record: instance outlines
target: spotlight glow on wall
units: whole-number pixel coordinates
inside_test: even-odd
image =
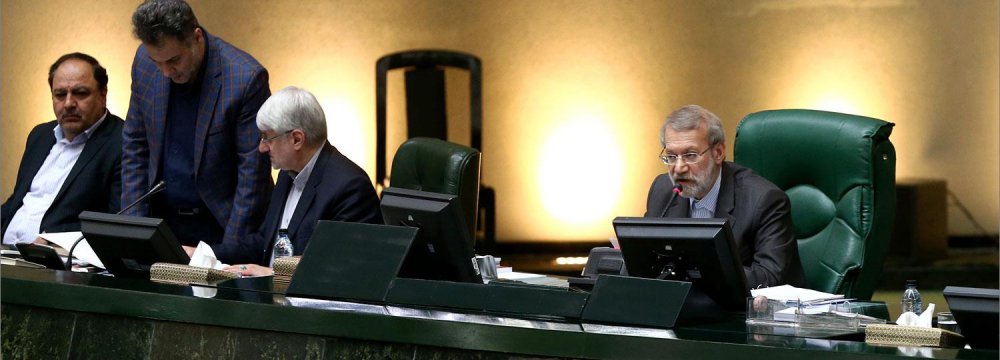
[[[363,126],[371,122],[362,119],[353,103],[348,98],[341,96],[323,96],[316,94],[325,113],[328,126],[328,139],[342,153],[364,169],[374,169],[373,165],[369,163],[368,155],[374,148],[370,141],[366,141],[366,135]]]
[[[854,102],[846,97],[836,94],[827,94],[819,97],[816,102],[814,109],[834,112],[857,115],[865,115],[860,113],[860,110]]]
[[[539,188],[543,206],[550,217],[569,225],[589,225],[612,217],[617,202],[620,196],[623,172],[621,147],[616,140],[614,129],[597,116],[591,113],[582,112],[571,116],[547,137],[541,149],[538,173]]]

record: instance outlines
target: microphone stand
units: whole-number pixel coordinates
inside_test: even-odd
[[[120,215],[134,207],[142,201],[153,195],[162,191],[165,189],[165,181],[160,181],[146,193],[129,205],[116,213],[116,215]],[[66,270],[72,271],[72,265],[73,253],[78,244],[84,239],[84,235],[83,234],[74,241],[73,244],[69,250],[66,263]]]
[[[664,208],[660,216],[661,217],[665,217],[667,211],[672,205],[675,201],[677,197],[682,191],[682,185],[677,183],[672,190],[672,194]]]

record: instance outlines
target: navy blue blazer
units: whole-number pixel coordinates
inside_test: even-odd
[[[78,216],[81,211],[116,212],[120,209],[121,169],[121,136],[123,125],[123,120],[109,112],[104,120],[88,139],[80,156],[76,162],[40,223],[40,232],[55,232],[80,231],[80,226]],[[56,120],[35,126],[29,134],[19,168],[14,189],[10,197],[3,203],[0,218],[0,236],[5,232],[11,218],[23,204],[23,199],[30,189],[31,184],[55,142],[53,131],[57,124]]]
[[[731,225],[734,239],[750,287],[787,285],[805,286],[804,275],[798,252],[790,211],[790,202],[786,194],[774,184],[750,170],[730,162],[723,162],[719,194],[714,217],[728,219]],[[661,174],[654,181],[648,194],[646,217],[660,217],[672,190],[673,184],[668,174]],[[690,217],[690,204],[687,198],[678,197],[666,213],[666,217]]]
[[[329,220],[378,224],[383,223],[379,205],[379,200],[367,173],[327,142],[323,147],[288,225],[288,232],[293,245],[295,255],[301,255],[305,250],[318,220]],[[238,250],[229,252],[238,255],[222,261],[233,264],[240,263],[254,263],[262,265],[268,265],[287,197],[293,184],[293,180],[286,171],[281,171],[261,228],[247,241],[241,243]]]
[[[259,132],[256,126],[256,114],[262,104],[270,95],[267,71],[251,56],[220,39],[204,32],[207,45],[205,74],[201,76],[202,86],[195,131],[194,172],[197,193],[225,232],[223,238],[206,242],[237,243],[260,225],[273,186],[268,156],[258,153]],[[122,183],[121,203],[130,204],[150,189],[161,177],[160,170],[166,130],[165,122],[169,98],[170,80],[159,72],[144,46],[139,45],[132,66],[132,89],[129,110],[123,136]],[[129,211],[127,215],[148,216],[150,212],[148,203],[144,202]],[[222,259],[228,254],[217,254]]]

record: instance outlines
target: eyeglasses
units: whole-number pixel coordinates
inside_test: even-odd
[[[676,165],[679,159],[683,160],[685,164],[690,164],[698,162],[704,154],[712,148],[712,146],[710,146],[703,151],[699,152],[689,152],[684,154],[678,155],[668,153],[666,149],[664,148],[659,155],[659,159],[665,164],[671,166]]]
[[[270,145],[271,142],[276,139],[287,135],[291,133],[294,130],[290,130],[285,132],[268,138],[266,137],[262,134],[260,139],[260,143]]]

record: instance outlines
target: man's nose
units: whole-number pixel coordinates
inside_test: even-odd
[[[259,153],[260,153],[264,154],[269,152],[269,149],[267,145],[264,141],[260,141],[259,144],[258,149]]]
[[[680,159],[678,159],[671,167],[675,174],[676,173],[686,173],[689,169],[689,168],[688,164],[684,161]]]
[[[66,108],[75,108],[77,105],[77,99],[71,94],[67,94],[63,102],[63,107]]]
[[[175,71],[171,66],[157,64],[157,66],[163,75],[167,77],[171,77]]]

